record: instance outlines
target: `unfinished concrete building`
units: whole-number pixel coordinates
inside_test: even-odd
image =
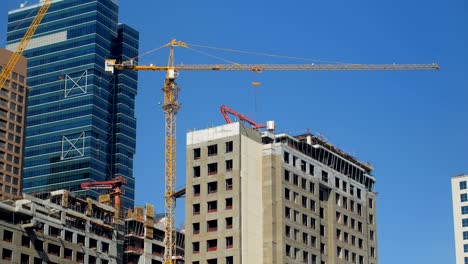
[[[14,200],[7,200],[0,203],[0,263],[29,263],[33,264],[74,263],[103,264],[121,263],[117,255],[117,234],[114,223],[114,208],[89,199],[83,199],[63,190],[52,192],[40,198],[25,194],[22,195],[22,199]]]
[[[26,83],[26,74],[27,60],[25,57],[21,57],[14,69],[12,74],[0,91],[0,200],[8,199],[18,197],[20,193],[23,163],[23,148],[25,120],[27,88]],[[0,47],[0,73],[14,52],[12,52]]]
[[[212,263],[238,264],[243,263],[282,263],[339,264],[355,263],[360,264],[378,264],[376,222],[376,198],[373,188],[375,180],[371,175],[372,166],[361,162],[321,139],[311,134],[294,137],[287,134],[275,134],[271,132],[258,132],[239,123],[234,123],[187,133],[186,211],[186,262],[191,264]]]
[[[128,210],[125,220],[124,254],[124,263],[129,264],[163,264],[164,246],[164,220],[163,215],[155,215],[153,205],[147,204],[146,206],[146,210],[139,206],[135,206],[134,210]],[[185,235],[181,232],[177,232],[176,235],[177,246],[176,250],[177,254],[174,258],[177,264],[184,264],[184,253]]]

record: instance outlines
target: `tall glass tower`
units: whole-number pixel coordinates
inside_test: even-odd
[[[121,201],[125,207],[132,207],[134,203],[133,157],[135,153],[136,125],[134,100],[137,92],[137,72],[123,71],[111,76],[107,75],[104,70],[104,59],[113,58],[121,61],[137,56],[139,33],[127,25],[118,23],[118,4],[116,0],[55,0],[23,55],[28,58],[28,78],[29,90],[27,111],[24,167],[22,191],[28,193],[38,193],[60,189],[66,189],[94,197],[101,193],[94,191],[84,191],[80,189],[80,182],[108,180],[117,176],[124,176],[127,180],[124,196]],[[8,22],[7,48],[13,51],[24,34],[39,8],[39,4],[15,10],[9,12]]]

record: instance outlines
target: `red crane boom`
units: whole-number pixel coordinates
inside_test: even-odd
[[[110,195],[114,196],[114,207],[116,211],[116,216],[120,216],[120,207],[121,209],[120,196],[125,193],[124,192],[121,187],[127,183],[127,179],[121,176],[118,176],[113,179],[108,181],[104,181],[86,182],[81,183],[81,189],[85,190],[94,189],[109,189],[110,191]]]
[[[266,125],[256,123],[256,122],[250,119],[244,115],[239,113],[232,109],[224,105],[223,104],[220,108],[221,113],[228,124],[232,122],[228,115],[228,113],[229,113],[237,117],[242,121],[244,121],[250,124],[255,129],[266,128]]]

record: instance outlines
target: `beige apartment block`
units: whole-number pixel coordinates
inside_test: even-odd
[[[454,225],[455,251],[456,255],[456,264],[463,264],[468,263],[468,190],[467,185],[468,179],[468,175],[462,175],[453,176],[451,180],[452,194],[453,215]]]
[[[270,131],[259,132],[240,123],[234,123],[206,129],[189,132],[187,136],[186,213],[185,263],[198,264],[224,263],[228,264],[255,263],[363,264],[378,264],[376,220],[376,196],[373,190],[375,179],[371,176],[372,166],[361,162],[321,139],[311,134],[307,134],[294,137],[287,134],[276,134]]]
[[[12,74],[0,91],[0,200],[2,200],[19,196],[21,188],[21,177],[22,173],[24,132],[25,120],[26,98],[27,91],[26,78],[27,58],[21,57]],[[0,73],[13,53],[0,47]]]

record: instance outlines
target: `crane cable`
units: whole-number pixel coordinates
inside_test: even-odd
[[[217,59],[227,62],[231,64],[237,65],[241,65],[239,63],[225,59],[222,58],[205,52],[194,49],[189,46],[188,49],[189,49],[200,54]]]
[[[206,46],[205,45],[189,44],[187,42],[187,45],[195,47],[204,48],[223,51],[229,52],[233,52],[260,56],[271,57],[281,58],[295,60],[300,60],[318,62],[326,63],[345,64],[351,64],[349,63],[334,61],[330,61],[314,59],[301,57],[289,56],[275,54],[265,53],[250,51],[244,51],[240,50],[223,48]]]
[[[203,48],[221,51],[238,53],[254,55],[267,57],[282,58],[282,59],[299,60],[324,63],[343,64],[351,64],[353,63],[339,62],[340,61],[323,60],[308,58],[292,56],[280,55],[276,54],[266,53],[251,51],[245,51],[233,49],[214,47],[204,45],[192,44],[187,44],[188,46],[187,48],[193,51],[206,56],[224,61],[231,64],[239,65],[239,63],[233,61],[227,60],[217,56],[192,48],[193,47]],[[157,51],[167,46],[166,44],[156,48],[148,51],[138,55],[129,60],[134,60],[142,57]]]
[[[167,46],[165,45],[163,45],[159,47],[148,51],[138,55],[134,57],[129,59],[130,60],[135,60],[142,57],[154,52],[155,52]]]

